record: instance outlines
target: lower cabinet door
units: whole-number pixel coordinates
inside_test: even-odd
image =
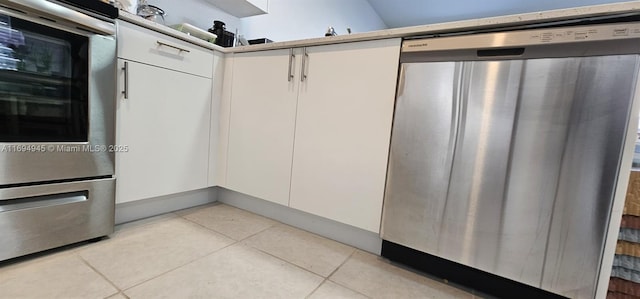
[[[273,50],[260,52],[241,53],[234,55],[228,148],[226,188],[286,206],[289,200],[289,193],[297,95],[297,77],[291,78],[288,74],[294,75],[293,69],[295,62],[289,50]]]
[[[399,39],[310,47],[306,50],[308,55],[304,64],[307,77],[301,84],[298,101],[292,174],[290,207],[374,232],[379,233],[394,102],[400,43]]]
[[[119,60],[119,89],[117,103],[116,147],[111,148],[116,151],[116,201],[120,203],[188,191],[207,187],[209,139],[212,83],[211,79],[124,60]]]

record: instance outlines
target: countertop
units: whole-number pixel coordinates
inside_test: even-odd
[[[634,1],[581,7],[511,15],[476,19],[398,28],[336,36],[315,38],[227,48],[212,44],[169,27],[152,22],[125,11],[120,12],[120,19],[184,40],[203,47],[225,53],[236,53],[321,45],[381,39],[417,36],[468,31],[484,29],[518,26],[586,18],[630,14],[640,14],[640,0]]]
[[[136,15],[120,9],[119,19],[165,34],[206,48],[222,52],[232,52],[227,49],[182,32],[167,26],[153,22]]]

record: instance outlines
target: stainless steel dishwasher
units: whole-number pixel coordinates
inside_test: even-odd
[[[418,261],[421,252],[453,264],[423,263],[423,269],[462,265],[464,269],[479,270],[491,277],[497,276],[553,294],[576,298],[594,298],[609,221],[629,124],[632,104],[635,98],[640,60],[640,23],[620,23],[409,40],[403,43],[382,224],[383,256],[410,263]],[[462,284],[466,279],[489,288],[492,280],[462,278]],[[416,258],[403,258],[403,249],[408,249]],[[447,271],[436,269],[436,275]]]

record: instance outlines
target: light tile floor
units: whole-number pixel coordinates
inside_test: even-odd
[[[345,245],[224,204],[214,204],[171,213],[118,226],[115,233],[100,242],[77,245],[0,263],[0,298],[188,298],[477,298],[472,292],[462,290],[395,265],[382,258]]]

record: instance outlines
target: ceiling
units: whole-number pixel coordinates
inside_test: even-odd
[[[456,0],[452,1],[436,0],[367,0],[389,28],[402,27],[478,18],[540,11],[574,7],[608,3],[625,2],[617,0],[540,0],[534,1],[512,0]]]

